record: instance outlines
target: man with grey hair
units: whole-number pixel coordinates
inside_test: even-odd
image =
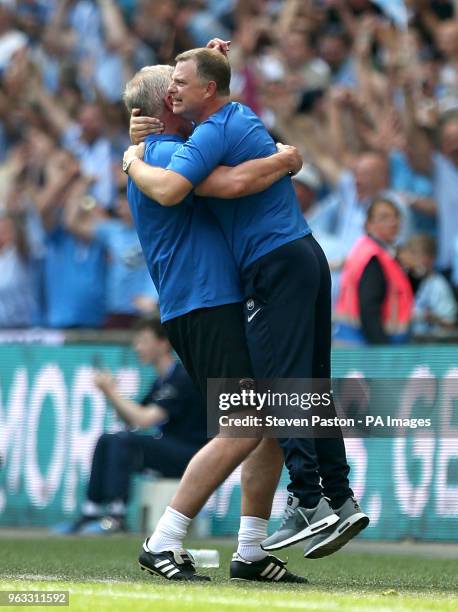
[[[222,202],[220,198],[208,198],[208,204],[218,220],[238,267],[246,303],[246,334],[256,378],[283,378],[320,379],[329,386],[331,374],[331,287],[329,267],[323,252],[302,215],[289,177],[284,177],[262,193]],[[190,50],[175,57],[176,65],[169,90],[175,114],[195,121],[196,127],[188,140],[174,155],[167,168],[153,167],[138,160],[129,174],[142,191],[166,207],[181,201],[220,164],[234,165],[275,152],[275,144],[260,120],[250,108],[229,99],[230,65],[227,59],[227,42],[215,40],[214,44],[222,53],[209,48]],[[280,437],[280,441],[291,480],[288,486],[290,494],[281,527],[271,538],[256,540],[263,532],[267,537],[267,523],[261,511],[249,513],[242,507],[240,532],[250,534],[259,547],[254,554],[275,550],[306,539],[304,556],[314,558],[332,554],[368,525],[370,519],[359,509],[348,480],[349,468],[341,431],[334,437]],[[195,506],[188,506],[180,490],[171,503],[172,510],[181,516],[177,522],[170,513],[164,513],[148,544],[149,550],[158,551],[171,537],[176,546],[182,545],[186,529],[195,513]],[[253,558],[238,550],[232,561],[233,571],[241,577],[249,572]],[[252,477],[264,498],[269,484],[263,481],[264,465]],[[221,481],[225,478],[224,465],[212,461],[211,479]],[[205,479],[195,481],[194,500],[203,494],[209,482]],[[275,566],[261,574],[276,579],[280,572]],[[125,160],[139,153],[135,146],[126,151]],[[322,531],[324,536],[317,541],[317,534]]]
[[[175,207],[164,207],[142,193],[135,183],[129,179],[128,197],[147,264],[158,292],[161,317],[172,345],[205,398],[207,378],[237,379],[242,383],[254,379],[245,336],[241,293],[238,274],[232,255],[216,220],[203,200],[194,201],[196,195],[231,199],[264,190],[280,178],[298,170],[303,163],[292,147],[281,147],[281,151],[263,159],[251,160],[238,166],[217,168]],[[250,479],[243,486],[243,504],[247,507],[253,502],[257,506],[248,510],[249,515],[263,514],[266,524],[271,511],[274,488],[269,479],[276,482],[282,458],[275,441],[256,438],[226,438],[216,437],[195,455],[188,465],[177,493],[160,522],[173,522],[174,528],[171,533],[158,527],[159,538],[144,543],[139,561],[142,568],[170,580],[201,580],[209,578],[196,574],[192,557],[178,543],[191,521],[217,486],[259,445],[270,461],[263,464],[263,482],[270,481],[264,491],[257,491]],[[173,113],[171,99],[167,91],[173,69],[167,66],[152,66],[142,70],[127,84],[124,97],[128,111],[138,107],[142,113],[158,116],[164,125],[164,133],[148,136],[144,146],[144,162],[165,168],[191,131],[191,121]],[[284,562],[261,551],[260,542],[252,544],[253,534],[251,530],[243,534],[239,546],[246,557],[254,550],[261,553],[259,560],[253,559],[247,570],[243,567],[243,579],[289,582],[306,582],[302,578],[287,571]],[[126,156],[122,164],[127,174],[131,166],[139,163],[139,158]],[[231,578],[241,578],[234,570],[231,566]]]
[[[123,96],[127,109],[131,112],[133,108],[140,107],[146,116],[157,117],[163,114],[164,100],[171,81],[171,77],[173,73],[173,67],[168,65],[156,65],[154,66],[144,66],[127,84]]]

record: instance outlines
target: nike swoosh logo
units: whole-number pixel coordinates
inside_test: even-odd
[[[262,308],[258,308],[255,312],[248,316],[247,321],[250,322],[251,322],[251,321],[261,309]]]

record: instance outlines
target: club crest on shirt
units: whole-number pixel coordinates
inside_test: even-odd
[[[249,311],[253,310],[255,305],[253,299],[248,299],[246,303],[246,306]]]

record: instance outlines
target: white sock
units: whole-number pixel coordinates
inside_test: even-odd
[[[102,515],[102,506],[89,500],[83,502],[81,509],[82,515],[90,517],[96,517]]]
[[[183,541],[186,536],[188,528],[192,520],[169,506],[168,506],[160,519],[152,535],[149,540],[148,545],[149,550],[156,553],[161,551],[179,549],[183,548]]]
[[[244,559],[248,561],[258,561],[266,557],[269,554],[261,548],[260,544],[267,536],[267,529],[268,521],[259,517],[241,516],[240,527],[238,534],[238,544],[237,553]]]

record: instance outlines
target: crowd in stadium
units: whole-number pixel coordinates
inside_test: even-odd
[[[122,100],[124,85],[144,65],[171,63],[178,52],[205,44],[215,36],[231,41],[232,97],[250,106],[260,116],[275,139],[298,147],[305,164],[294,180],[300,206],[332,265],[334,300],[338,303],[344,266],[359,253],[352,248],[365,232],[368,205],[376,199],[393,204],[400,219],[391,245],[416,296],[410,327],[416,335],[448,336],[456,326],[458,282],[458,92],[458,8],[454,0],[411,0],[408,4],[410,18],[407,30],[380,10],[380,3],[362,0],[0,0],[0,328],[128,327],[139,315],[155,311],[157,296],[144,262],[126,198],[126,177],[121,168],[122,153],[129,144],[127,117]],[[370,344],[385,342],[376,329],[366,329]],[[373,318],[368,309],[369,328]]]

